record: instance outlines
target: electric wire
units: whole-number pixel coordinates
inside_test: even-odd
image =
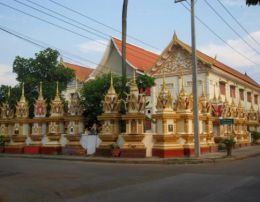
[[[53,0],[48,0],[54,4],[59,6],[74,13],[83,17],[98,24],[103,26],[109,29],[121,34],[122,33],[121,31],[114,28],[113,27],[101,22],[102,21],[97,20],[82,13],[74,9],[68,7],[58,2]],[[160,51],[160,49],[139,39],[133,36],[129,35],[126,36],[128,37],[143,44],[152,48]]]
[[[250,48],[259,55],[260,55],[259,51],[257,50],[242,37],[228,22],[221,16],[213,6],[209,4],[207,0],[204,0],[204,1],[211,10],[225,23],[223,24],[226,24],[233,32],[234,33]]]
[[[260,46],[260,44],[248,31],[234,16],[225,6],[220,0],[217,0],[219,3],[224,9],[233,19],[239,26],[243,31],[247,33],[250,38],[259,46]]]
[[[235,52],[241,56],[245,59],[249,61],[250,62],[255,65],[260,66],[260,65],[256,63],[248,57],[243,54],[239,51],[237,50],[229,44],[220,36],[211,28],[203,21],[197,16],[194,17],[198,20],[196,21],[198,21],[204,26],[214,35],[221,41],[225,44]],[[189,13],[190,11],[190,10],[182,1],[181,4]]]

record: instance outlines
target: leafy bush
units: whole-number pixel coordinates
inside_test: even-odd
[[[226,147],[231,147],[235,145],[236,143],[236,142],[233,137],[228,137],[230,138],[226,138],[223,142],[223,145],[224,143]]]
[[[251,136],[253,140],[253,142],[258,141],[256,140],[260,139],[260,132],[254,131],[252,131],[251,134]]]
[[[4,136],[0,134],[0,146],[4,146],[5,144],[5,137]]]
[[[120,148],[118,144],[116,143],[111,144],[109,145],[110,149],[119,149]]]

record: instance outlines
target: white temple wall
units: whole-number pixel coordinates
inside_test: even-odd
[[[258,94],[258,103],[259,103],[259,94],[260,92],[258,92],[251,86],[249,84],[247,85],[246,86],[244,82],[239,82],[234,79],[234,80],[219,75],[214,73],[215,72],[209,72],[209,96],[211,100],[214,96],[214,84],[215,86],[216,92],[216,96],[218,97],[220,93],[219,84],[220,81],[224,81],[226,83],[225,88],[226,86],[226,97],[231,104],[232,98],[230,95],[230,86],[233,85],[235,86],[235,96],[234,100],[237,105],[239,101],[239,89],[244,89],[244,100],[245,101],[241,100],[242,105],[248,110],[249,110],[251,106],[251,102],[247,102],[247,92],[253,92],[252,97],[253,107],[254,105],[255,110],[257,110],[259,106],[259,104],[257,104],[254,103],[254,95],[257,94]],[[223,95],[221,95],[221,97],[223,101],[225,100],[225,96]]]

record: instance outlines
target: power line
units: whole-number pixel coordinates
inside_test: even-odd
[[[224,9],[233,19],[240,27],[241,29],[245,31],[248,35],[256,44],[260,46],[260,44],[247,30],[233,15],[232,14],[224,5],[220,0],[217,0],[219,3]]]
[[[249,61],[253,64],[259,66],[260,66],[260,65],[256,63],[246,56],[244,55],[239,51],[234,48],[229,44],[221,37],[211,28],[197,16],[194,17],[203,25],[213,34],[220,40],[230,48],[238,54],[244,58]],[[183,5],[185,4],[181,2],[181,4],[189,13],[190,11],[190,9],[185,5]]]
[[[211,10],[225,23],[238,37],[250,48],[259,55],[260,55],[260,53],[243,38],[230,24],[218,13],[214,7],[209,4],[207,0],[204,0],[208,7],[210,7]]]
[[[39,41],[27,36],[21,34],[14,31],[9,30],[1,26],[0,25],[0,30],[2,30],[2,31],[7,33],[31,44],[41,48],[44,49],[48,48],[49,47],[53,47],[55,49],[61,51],[59,52],[63,52],[62,55],[64,55],[64,57],[69,59],[70,60],[78,63],[79,61],[72,58],[63,53],[65,53],[68,51],[65,51],[50,45],[44,46],[46,45],[42,45],[43,44],[47,44],[45,43],[43,42],[39,42]],[[84,59],[83,59],[79,57],[77,57],[84,61],[85,60],[88,62],[95,64],[98,64],[90,60],[84,58]],[[80,62],[82,65],[86,65],[84,64]],[[74,55],[73,57],[75,57]],[[41,43],[43,43],[41,44],[40,43]]]
[[[62,17],[70,20],[76,23],[86,27],[104,35],[105,36],[109,36],[107,37],[111,38],[111,35],[105,33],[93,28],[94,27],[89,26],[78,21],[68,17],[53,10],[45,7],[41,5],[31,1],[32,0],[25,0],[39,7],[49,11],[50,12],[55,13],[57,15],[62,16]],[[14,0],[14,1],[32,9],[36,10],[41,13],[43,13],[48,16],[50,16],[61,21],[73,26],[77,28],[85,31],[85,29],[83,29],[80,27],[76,25],[63,20],[63,19],[58,18],[41,10],[24,3],[23,3],[18,0]],[[138,50],[134,50],[137,52],[140,52],[141,54],[149,56],[149,57],[151,56]],[[100,35],[96,35],[95,33],[91,32],[94,35],[100,37]],[[106,44],[102,43],[100,44],[103,45],[107,46]],[[128,47],[128,50],[133,49],[130,47]],[[103,38],[107,40],[110,40],[108,39],[101,36]],[[147,60],[148,59],[143,59],[145,60]],[[97,43],[99,43],[98,40]],[[134,56],[137,57],[139,56]],[[144,58],[140,58],[142,59]]]
[[[121,31],[116,29],[111,26],[105,24],[97,20],[82,13],[66,6],[53,0],[48,0],[51,2],[54,4],[55,4],[63,8],[79,15],[89,20],[94,22],[107,28],[121,34]],[[130,38],[143,44],[152,48],[161,51],[158,48],[139,39],[130,35],[126,35]]]
[[[71,53],[65,50],[63,50],[54,46],[50,45],[46,43],[35,39],[17,32],[8,28],[2,27],[0,24],[0,30],[18,38],[33,45],[42,48],[40,49],[45,49],[49,47],[50,47],[57,50],[61,53],[63,57],[75,62],[78,64],[79,62],[82,66],[86,66],[86,65],[78,61],[84,61],[97,65],[101,67],[104,67],[110,69],[112,68],[110,66],[102,65],[99,64],[91,60],[84,57],[84,58],[81,57]],[[97,69],[93,70],[98,73],[103,72],[103,71]],[[71,57],[79,58],[76,60]]]
[[[28,13],[21,10],[8,5],[1,2],[0,1],[0,5],[7,7],[18,12],[28,16],[36,19],[51,25],[58,28],[69,32],[73,34],[77,35],[81,37],[86,38],[104,46],[104,47],[108,47],[110,46],[106,44],[102,42],[101,42],[82,34],[78,33],[67,28],[56,24],[49,21],[36,16]],[[147,58],[143,58],[136,55],[133,55],[136,53],[131,49],[133,48],[129,47],[127,48],[133,52],[128,54],[131,55],[135,57],[135,58],[139,58],[145,61],[153,62],[153,61]],[[140,52],[143,55],[145,55],[149,56],[145,53],[141,52],[138,50],[135,52]],[[79,27],[78,27],[79,29],[81,28]]]
[[[84,24],[80,24],[83,26],[93,30],[96,32],[103,34],[101,35],[100,35],[98,34],[83,28],[67,21],[62,19],[62,18],[57,17],[45,12],[46,11],[41,10],[22,2],[18,0],[12,0],[16,2],[39,12],[52,17],[58,20],[75,27],[83,30],[91,34],[107,40],[110,40],[102,35],[108,36],[107,34],[100,32],[99,31],[92,28]],[[59,13],[47,8],[43,6],[33,2],[29,0],[25,0],[27,1],[38,6],[58,15],[75,22],[79,24],[80,23],[71,18],[66,17],[65,15],[59,14]],[[109,37],[111,37],[110,35]]]

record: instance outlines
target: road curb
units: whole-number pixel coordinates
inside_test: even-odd
[[[163,159],[146,159],[148,158],[142,159],[134,159],[112,158],[104,158],[88,156],[84,157],[73,156],[55,155],[39,155],[17,154],[8,154],[4,153],[0,154],[0,157],[5,158],[18,158],[39,159],[57,160],[74,161],[88,162],[99,163],[109,163],[130,164],[162,164],[166,165],[175,164],[193,164],[214,163],[232,161],[237,160],[241,160],[258,156],[260,156],[260,151],[255,153],[245,155],[228,157],[228,158],[225,156],[213,158],[185,158]]]

